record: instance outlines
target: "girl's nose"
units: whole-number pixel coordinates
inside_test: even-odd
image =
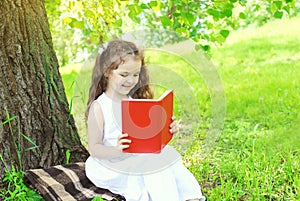
[[[126,81],[127,83],[132,84],[134,80],[131,76],[128,76],[128,77]]]

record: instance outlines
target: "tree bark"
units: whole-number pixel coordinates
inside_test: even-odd
[[[81,144],[73,118],[69,111],[69,106],[66,98],[62,81],[60,74],[58,70],[59,66],[55,52],[53,48],[52,40],[43,0],[1,0],[0,3],[0,155],[3,159],[0,163],[0,175],[3,175],[5,164],[9,167],[13,165],[24,170],[31,168],[44,167],[66,163],[66,152],[70,149],[70,162],[82,161],[86,160],[88,153],[84,146]],[[35,143],[39,148],[34,148]]]

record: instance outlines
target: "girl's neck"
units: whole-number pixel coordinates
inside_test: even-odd
[[[128,96],[126,95],[115,93],[108,91],[105,92],[105,93],[107,97],[116,102],[121,102],[121,100],[126,99],[128,99]]]

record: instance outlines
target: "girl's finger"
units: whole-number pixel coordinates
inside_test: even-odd
[[[121,145],[120,148],[123,149],[130,147],[129,146],[129,144],[124,144],[126,145]]]
[[[122,144],[127,143],[131,143],[131,140],[127,139],[123,139],[119,140],[119,143]]]
[[[118,138],[118,142],[119,141],[129,136],[128,135],[126,132],[125,134],[121,134]]]

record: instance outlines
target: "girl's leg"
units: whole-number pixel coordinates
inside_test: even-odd
[[[202,194],[200,186],[198,182],[191,172],[184,166],[181,160],[180,160],[175,163],[171,166],[176,181],[179,194],[181,200],[195,200],[199,201],[205,200],[205,198]]]
[[[148,194],[147,190],[144,187],[143,181],[143,177],[139,176],[136,176],[128,174],[122,174],[105,166],[104,166],[91,157],[89,157],[85,164],[86,174],[89,179],[97,186],[102,188],[106,188],[114,193],[122,195],[129,201],[149,201]]]
[[[182,201],[179,197],[177,188],[176,181],[172,172],[169,168],[150,174],[146,174],[144,176],[143,175],[144,179],[145,186],[150,196],[151,200],[152,201],[165,201],[169,200],[176,201]]]

